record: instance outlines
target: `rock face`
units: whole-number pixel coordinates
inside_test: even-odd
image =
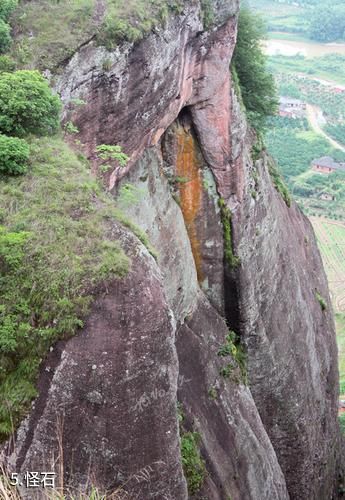
[[[178,424],[176,417],[176,396],[178,373],[178,363],[174,342],[175,324],[166,300],[161,283],[161,274],[154,260],[136,239],[121,228],[114,226],[112,235],[126,250],[132,261],[131,271],[125,279],[111,284],[107,292],[98,297],[83,332],[66,343],[57,344],[45,363],[39,383],[40,394],[30,415],[18,433],[16,452],[12,457],[14,470],[54,470],[57,474],[57,487],[64,485],[83,487],[89,482],[111,490],[125,483],[120,493],[130,490],[131,498],[186,498],[186,485],[180,461]],[[36,497],[32,490],[23,490],[23,496]]]
[[[241,163],[246,177],[243,192],[238,194],[241,201],[234,209],[232,213],[234,250],[240,257],[242,263],[238,270],[230,276],[229,284],[239,291],[239,310],[238,327],[247,346],[250,387],[261,417],[275,449],[284,473],[291,498],[302,499],[308,498],[319,499],[330,498],[334,485],[334,471],[337,451],[337,411],[338,389],[337,349],[335,340],[333,317],[327,282],[311,224],[294,203],[288,208],[282,197],[272,185],[267,171],[268,163],[272,161],[264,155],[253,166],[250,158],[242,154]],[[327,308],[323,310],[318,299],[318,294],[327,300]],[[253,189],[257,193],[253,199]]]
[[[65,116],[79,126],[81,143],[97,171],[98,163],[94,153],[96,144],[120,144],[131,159],[126,168],[116,167],[104,177],[116,205],[144,230],[158,253],[157,262],[128,230],[114,222],[113,237],[121,242],[133,262],[128,278],[112,284],[97,297],[85,328],[73,339],[57,345],[44,364],[39,382],[40,394],[29,416],[18,431],[15,450],[8,448],[8,460],[14,471],[41,469],[55,461],[55,469],[64,485],[82,488],[91,480],[104,489],[122,487],[132,498],[181,500],[189,497],[180,452],[177,400],[182,404],[185,431],[197,432],[200,437],[200,450],[207,472],[200,490],[193,498],[248,500],[292,499],[329,500],[334,491],[337,455],[337,357],[333,322],[325,275],[310,225],[294,204],[289,208],[275,189],[268,173],[269,158],[264,154],[254,163],[250,155],[252,138],[231,85],[229,66],[236,39],[237,1],[213,1],[215,25],[207,31],[203,27],[200,1],[186,2],[185,10],[137,45],[125,44],[112,53],[88,43],[72,58],[55,84],[65,103]],[[248,385],[239,366],[236,345],[223,357],[218,354],[227,341],[229,327],[236,332],[247,352]],[[232,248],[225,248],[239,258],[232,267],[224,257],[226,224],[231,225]],[[68,103],[74,98],[82,98],[87,104],[72,112]],[[322,311],[316,294],[327,300],[328,308]]]

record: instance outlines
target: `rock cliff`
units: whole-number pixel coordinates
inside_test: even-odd
[[[232,85],[229,66],[236,41],[238,0],[212,2],[213,24],[207,30],[203,24],[202,7],[198,0],[186,2],[184,10],[137,44],[124,43],[110,53],[92,41],[79,49],[56,78],[56,88],[65,104],[65,119],[72,119],[80,131],[79,138],[96,172],[99,166],[94,151],[97,144],[119,144],[130,157],[129,164],[104,174],[104,181],[119,206],[146,232],[158,255],[156,260],[129,230],[114,222],[113,237],[120,242],[133,262],[128,276],[109,285],[107,292],[97,296],[84,329],[70,341],[58,343],[45,361],[39,380],[39,395],[30,414],[17,432],[15,448],[8,446],[9,463],[18,471],[55,467],[61,483],[80,487],[91,481],[105,489],[119,488],[131,498],[181,499],[194,498],[245,500],[293,499],[329,500],[335,491],[338,450],[337,404],[337,349],[327,283],[311,226],[294,203],[288,207],[269,176],[270,159],[264,151],[255,162],[250,154],[253,141]],[[207,472],[198,492],[188,491],[180,453],[180,437],[189,432],[198,433],[200,451]],[[68,104],[77,97],[87,103],[73,112]],[[319,293],[327,302],[327,308],[323,311],[317,299]],[[237,342],[229,341],[229,328],[237,334]],[[244,349],[247,353],[245,364],[238,354]],[[178,400],[183,418],[179,428]]]

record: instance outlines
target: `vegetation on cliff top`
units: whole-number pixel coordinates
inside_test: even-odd
[[[111,50],[120,42],[125,40],[133,42],[140,40],[155,27],[161,25],[166,22],[170,13],[180,13],[186,0],[107,0],[100,2],[93,0],[60,0],[56,2],[49,0],[33,0],[29,2],[21,2],[10,19],[16,36],[12,47],[11,54],[20,68],[36,68],[54,70],[72,56],[78,48],[89,41],[94,40]]]
[[[19,68],[36,68],[56,71],[59,65],[64,64],[80,47],[92,40],[112,51],[122,41],[136,42],[144,37],[155,28],[165,24],[171,14],[178,14],[182,12],[187,0],[106,0],[102,2],[95,0],[61,0],[57,1],[49,0],[32,0],[19,3],[11,18],[11,22],[15,35],[11,50],[11,55],[16,62]],[[201,0],[202,15],[205,29],[209,29],[214,20],[214,11],[211,0]],[[2,39],[5,51],[10,45],[9,24],[4,25],[2,38],[1,10],[0,12],[0,54]],[[13,6],[17,5],[17,0],[1,0],[7,2],[12,2]]]
[[[243,8],[240,12],[238,28],[238,35],[232,63],[239,81],[243,103],[246,109],[248,119],[252,126],[260,132],[264,129],[267,117],[275,114],[278,104],[278,99],[275,85],[273,77],[267,70],[266,65],[266,57],[263,52],[261,43],[265,35],[265,27],[262,21],[256,16],[250,12],[247,8]]]
[[[78,158],[59,137],[50,138],[30,139],[30,169],[26,176],[8,178],[0,180],[0,213],[1,217],[0,242],[1,295],[0,316],[0,392],[2,396],[0,403],[0,439],[10,434],[22,416],[30,401],[36,395],[35,384],[39,364],[54,341],[72,335],[78,327],[82,326],[82,319],[87,312],[92,291],[106,280],[125,275],[129,267],[129,261],[117,243],[107,236],[113,208],[112,204],[102,192],[96,180],[92,178],[89,168],[82,158]]]

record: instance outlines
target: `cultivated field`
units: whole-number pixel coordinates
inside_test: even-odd
[[[314,217],[310,217],[316,235],[328,278],[335,314],[338,347],[339,353],[339,365],[340,387],[341,398],[345,400],[345,223]]]
[[[345,312],[345,224],[341,222],[315,217],[310,217],[319,245],[328,279],[334,308],[336,312]]]
[[[336,313],[335,318],[336,322],[337,338],[338,350],[339,370],[340,393],[343,400],[345,396],[345,314]]]

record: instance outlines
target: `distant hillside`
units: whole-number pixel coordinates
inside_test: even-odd
[[[266,21],[270,31],[281,31],[302,34],[313,40],[328,42],[344,40],[345,26],[345,8],[343,0],[337,0],[334,2],[322,2],[319,0],[281,1],[275,0],[249,0],[249,5],[254,9],[262,13]]]

